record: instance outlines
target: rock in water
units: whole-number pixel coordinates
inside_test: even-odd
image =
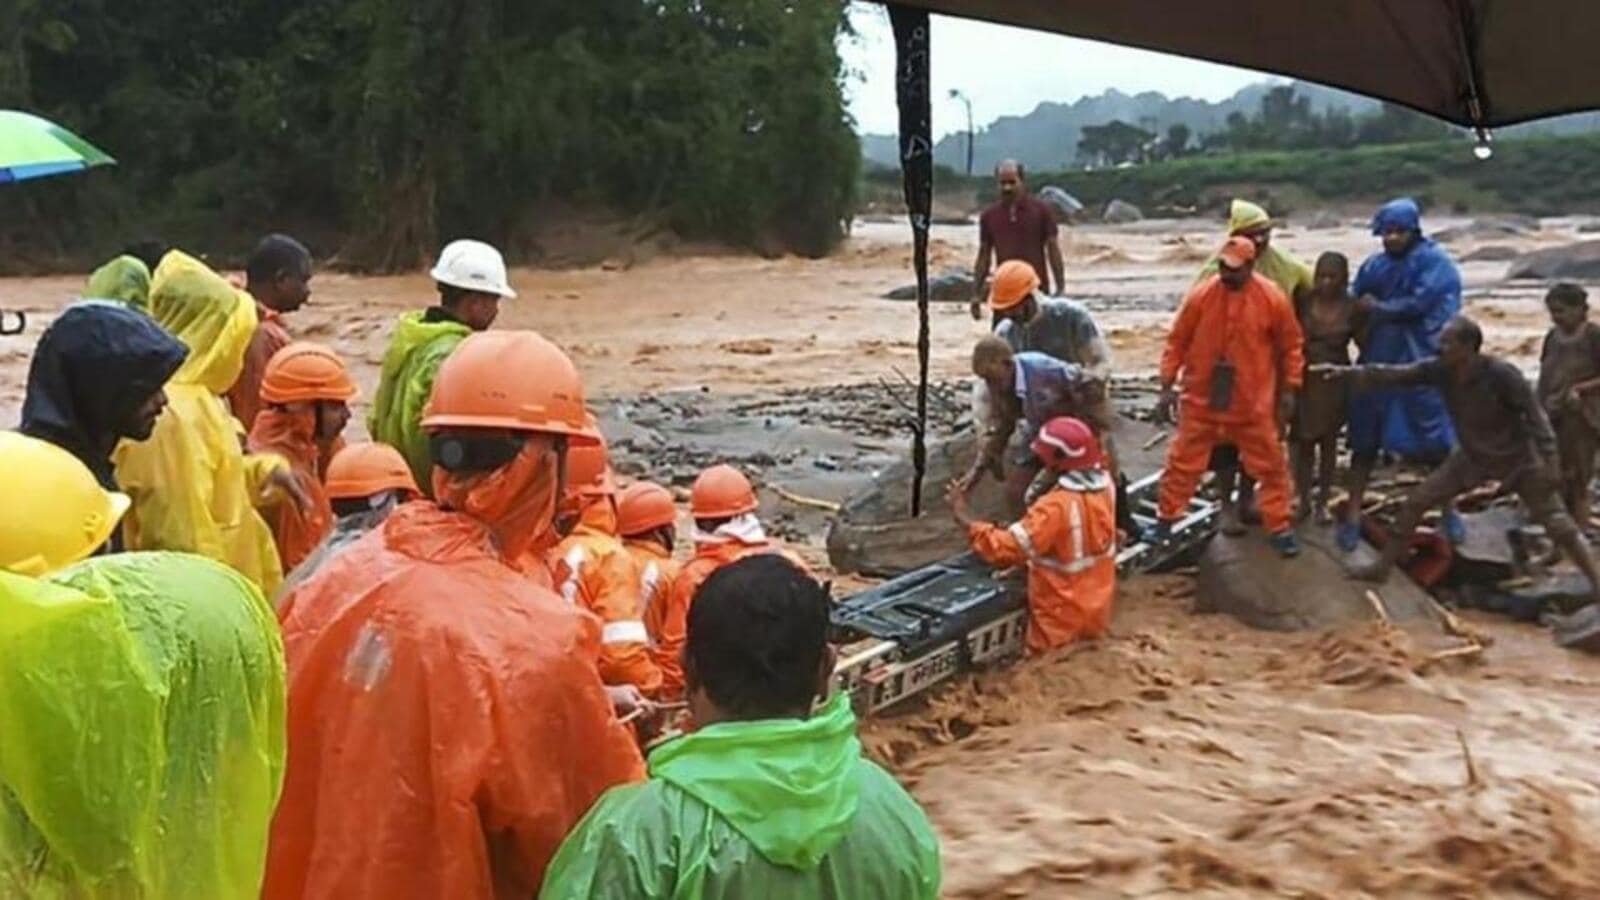
[[[1103,220],[1108,223],[1121,224],[1135,222],[1143,220],[1144,216],[1139,207],[1119,199],[1113,199],[1107,205],[1102,216]]]
[[[962,270],[951,269],[929,280],[929,298],[931,302],[966,302],[971,300],[973,295],[973,282],[971,272]],[[914,283],[890,291],[883,296],[887,299],[896,300],[916,300],[916,285]]]
[[[965,533],[952,519],[945,499],[946,485],[966,472],[977,451],[977,436],[969,430],[929,446],[922,517],[909,517],[913,471],[909,455],[875,474],[870,485],[846,500],[841,511],[830,524],[826,542],[831,564],[838,572],[890,577],[969,550]],[[1114,429],[1123,472],[1133,481],[1159,468],[1166,446],[1150,440],[1156,429],[1148,423],[1119,415]],[[974,514],[993,521],[1005,520],[1006,512],[1001,484],[985,475],[972,495]]]
[[[1522,254],[1516,249],[1506,245],[1487,245],[1476,249],[1460,257],[1460,262],[1477,262],[1482,261],[1501,262],[1514,260]]]
[[[1315,630],[1377,618],[1365,592],[1373,589],[1381,598],[1389,616],[1398,622],[1428,616],[1427,600],[1423,590],[1396,570],[1384,584],[1376,585],[1346,578],[1332,528],[1301,527],[1302,553],[1295,559],[1281,559],[1258,531],[1237,538],[1217,535],[1202,553],[1198,569],[1197,611],[1227,613],[1255,628],[1278,631]],[[1362,562],[1372,559],[1374,552],[1364,544],[1353,557]]]
[[[1075,197],[1060,187],[1053,185],[1047,185],[1037,193],[1038,198],[1051,207],[1058,223],[1068,223],[1073,221],[1084,211],[1084,205]]]
[[[868,487],[849,499],[830,525],[826,540],[830,562],[837,571],[889,578],[968,550],[966,535],[952,519],[945,497],[945,486],[966,472],[977,451],[977,435],[969,431],[929,446],[924,482],[922,515],[914,519],[909,516],[913,471],[909,457],[878,472]],[[1006,515],[1001,485],[989,477],[983,478],[972,495],[974,513],[982,518],[1001,519]]]
[[[1510,266],[1507,273],[1508,279],[1600,279],[1600,240],[1590,240],[1537,251],[1520,256]]]
[[[1440,230],[1429,235],[1437,241],[1449,242],[1466,238],[1470,239],[1501,238],[1512,236],[1525,236],[1541,229],[1541,225],[1538,219],[1530,216],[1514,214],[1507,214],[1488,218],[1479,218],[1465,225]]]
[[[1333,211],[1324,209],[1313,213],[1306,223],[1305,227],[1314,230],[1325,230],[1343,227],[1345,219]]]

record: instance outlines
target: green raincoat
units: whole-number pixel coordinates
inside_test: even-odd
[[[417,484],[427,496],[432,496],[431,463],[427,439],[419,424],[439,368],[459,343],[472,333],[468,325],[452,320],[425,322],[423,312],[413,312],[400,315],[394,336],[383,360],[380,383],[368,420],[368,430],[374,440],[394,446],[406,458]]]
[[[162,552],[99,556],[41,580],[0,571],[0,897],[57,900],[93,898],[256,898],[261,890],[270,822],[285,767],[285,680],[282,644],[272,612],[254,585],[221,564],[193,555]]]
[[[840,694],[810,719],[718,723],[658,748],[650,757],[651,781],[609,790],[562,845],[546,874],[541,898],[675,898],[679,900],[799,900],[875,898],[910,900],[938,897],[941,871],[938,842],[922,810],[885,771],[863,758],[847,696]]]
[[[1278,286],[1292,303],[1296,302],[1298,292],[1310,290],[1315,276],[1311,266],[1273,244],[1269,244],[1267,249],[1255,261],[1254,270]],[[1265,209],[1247,201],[1235,199],[1230,206],[1229,234],[1235,235],[1273,223]],[[1200,272],[1197,281],[1218,273],[1220,264],[1214,256]]]
[[[138,258],[130,255],[122,255],[111,260],[92,273],[82,293],[83,298],[113,300],[135,309],[148,312],[151,274],[145,263]]]

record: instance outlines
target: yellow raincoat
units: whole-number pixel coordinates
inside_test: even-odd
[[[96,557],[41,580],[0,571],[0,897],[36,900],[121,900],[187,897],[243,900],[259,896],[265,868],[267,837],[285,766],[285,671],[282,645],[271,610],[255,587],[216,562],[187,554],[141,553]]]
[[[83,298],[113,300],[143,312],[148,312],[148,299],[151,275],[144,262],[132,255],[122,255],[111,260],[92,273],[82,293]]]
[[[1314,275],[1312,267],[1274,244],[1269,244],[1266,250],[1258,254],[1253,270],[1278,286],[1293,304],[1299,292],[1310,290]],[[1229,235],[1237,235],[1270,224],[1271,219],[1266,210],[1257,204],[1235,199],[1230,206]],[[1198,282],[1218,272],[1218,261],[1213,257],[1201,271]]]
[[[268,526],[255,508],[269,474],[288,463],[273,455],[246,455],[241,448],[241,429],[220,396],[235,382],[257,322],[255,301],[198,261],[179,251],[171,251],[157,268],[151,286],[151,315],[190,349],[188,358],[164,387],[170,403],[148,441],[121,443],[114,456],[118,482],[134,503],[123,524],[127,547],[132,550],[174,550],[196,553],[231,565],[269,596],[275,593],[284,573]]]

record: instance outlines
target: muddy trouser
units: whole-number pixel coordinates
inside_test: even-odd
[[[1242,460],[1244,472],[1260,484],[1259,499],[1263,522],[1270,532],[1277,533],[1291,528],[1290,507],[1291,481],[1286,457],[1276,421],[1269,417],[1263,420],[1232,423],[1219,422],[1200,411],[1182,410],[1176,434],[1170,443],[1160,487],[1160,518],[1173,522],[1183,515],[1209,465],[1214,448],[1225,443],[1238,447]]]
[[[1405,500],[1397,514],[1396,534],[1407,535],[1414,529],[1426,510],[1439,506],[1489,480],[1463,453],[1458,450],[1452,452]],[[1501,482],[1502,486],[1516,493],[1523,505],[1530,521],[1543,525],[1552,539],[1559,539],[1564,534],[1576,535],[1578,530],[1574,521],[1565,508],[1555,476],[1542,465],[1536,465]]]
[[[1600,436],[1585,416],[1575,411],[1564,411],[1551,417],[1556,436],[1561,469],[1563,495],[1572,498],[1574,503],[1588,504],[1590,487],[1595,473],[1595,457],[1600,448]],[[1589,518],[1587,509],[1568,509],[1576,517]]]

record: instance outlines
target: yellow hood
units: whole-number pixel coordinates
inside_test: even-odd
[[[150,313],[155,320],[189,348],[189,356],[171,379],[171,383],[200,385],[218,396],[225,393],[236,381],[242,369],[245,354],[258,323],[254,300],[198,260],[177,249],[164,256],[152,277],[150,292]]]

